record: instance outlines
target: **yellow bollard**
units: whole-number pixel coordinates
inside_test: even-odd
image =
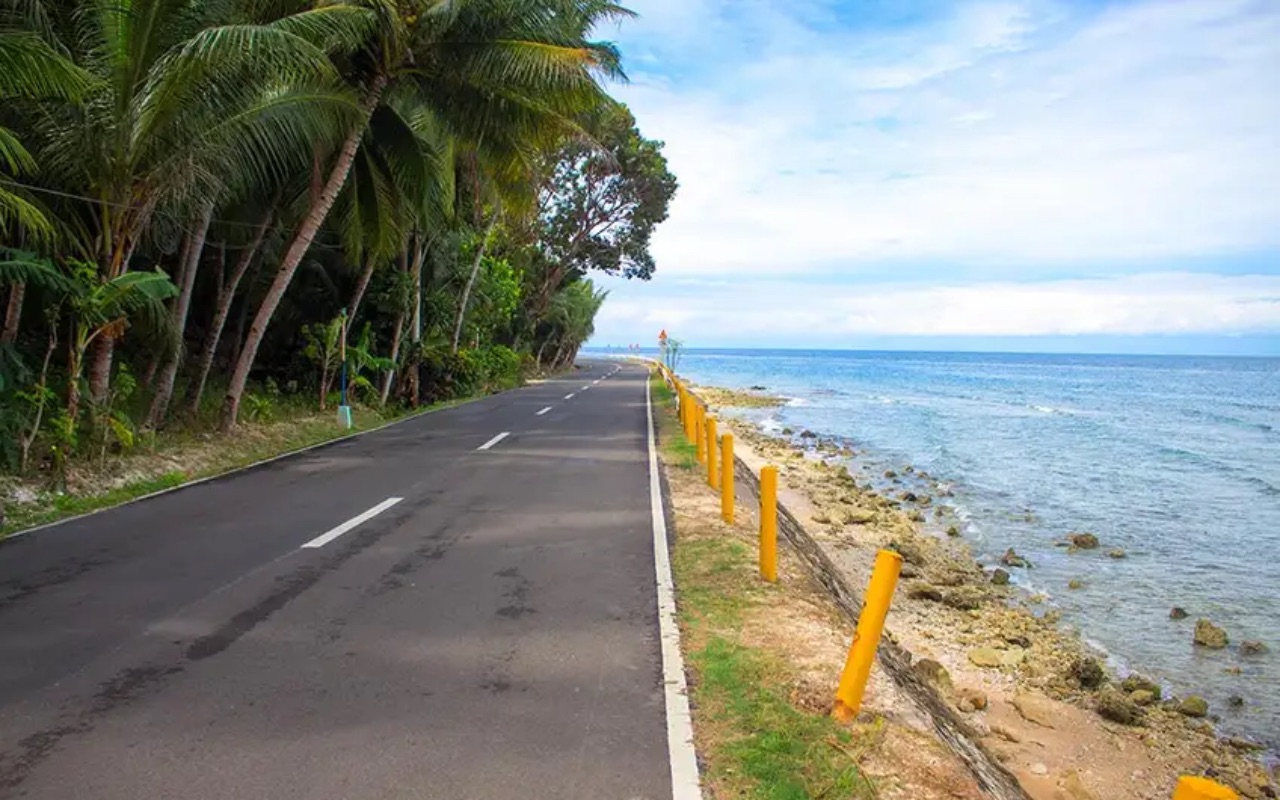
[[[842,722],[852,721],[859,711],[878,645],[881,638],[890,604],[902,565],[902,555],[890,550],[880,550],[877,556],[852,644],[839,682],[833,715]]]
[[[763,579],[770,582],[777,582],[777,497],[778,467],[770,465],[762,468],[760,476],[760,544],[759,563],[760,573]]]
[[[1186,776],[1181,776],[1174,793],[1173,800],[1239,800],[1239,795],[1233,790],[1204,777]]]
[[[685,401],[688,407],[684,421],[686,438],[690,443],[694,443],[693,426],[696,402],[691,392],[686,387],[684,393]]]
[[[721,437],[721,484],[722,518],[725,523],[732,525],[734,521],[735,503],[734,468],[734,459],[733,450],[734,438],[732,433],[726,432]]]
[[[698,463],[706,463],[706,456],[705,421],[704,423],[705,409],[701,404],[694,403],[694,428],[693,435],[696,445],[696,455]]]
[[[705,420],[706,449],[707,455],[707,478],[709,486],[718,491],[720,488],[717,471],[717,441],[716,420],[714,416],[708,416]]]

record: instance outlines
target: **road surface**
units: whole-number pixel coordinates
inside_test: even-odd
[[[0,797],[109,800],[277,798],[335,799],[370,798],[654,800],[672,796],[656,598],[644,371],[596,361],[575,374],[415,419],[316,451],[20,537],[0,544]]]

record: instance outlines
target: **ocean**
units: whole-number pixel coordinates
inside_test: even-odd
[[[1258,358],[815,351],[691,350],[682,352],[677,371],[697,383],[734,388],[762,386],[791,400],[781,408],[744,413],[774,433],[790,428],[848,439],[859,452],[853,466],[862,479],[886,487],[885,471],[911,466],[953,486],[953,504],[977,558],[990,565],[1010,546],[1033,561],[1033,570],[1013,570],[1016,583],[1047,596],[1049,603],[1120,671],[1135,670],[1156,679],[1174,693],[1205,696],[1225,732],[1243,734],[1280,750],[1280,358]],[[1204,617],[1227,630],[1231,645],[1215,652],[1191,644],[1195,620]],[[1053,544],[1072,531],[1093,531],[1103,543],[1098,550],[1071,554]],[[1249,656],[1239,651],[1241,640],[1261,640],[1270,652]],[[1174,605],[1186,609],[1188,619],[1170,619]],[[1122,560],[1107,556],[1117,546],[1128,553]],[[1066,588],[1073,578],[1085,582],[1079,590]],[[1233,695],[1244,699],[1242,708],[1228,704]]]

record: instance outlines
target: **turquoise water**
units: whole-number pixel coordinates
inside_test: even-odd
[[[864,478],[884,485],[883,471],[912,465],[953,486],[955,505],[976,555],[988,564],[1011,546],[1036,566],[1015,578],[1029,589],[1044,592],[1086,639],[1105,650],[1118,667],[1148,673],[1176,692],[1203,694],[1227,731],[1243,733],[1280,748],[1280,359],[775,351],[693,351],[684,353],[678,370],[696,382],[738,388],[760,385],[792,399],[786,407],[755,413],[756,419],[775,432],[787,427],[850,439],[860,453],[854,464]],[[1195,618],[1207,617],[1227,630],[1232,646],[1216,653],[1192,647]],[[1104,544],[1098,551],[1070,554],[1052,544],[1070,531],[1093,530]],[[1245,639],[1262,640],[1271,650],[1263,656],[1243,656],[1236,647]],[[1168,618],[1171,606],[1183,606],[1191,616],[1179,622]],[[1128,557],[1119,561],[1105,555],[1112,546],[1126,549]],[[1227,706],[1231,694],[1245,698],[1242,710]],[[1067,590],[1071,578],[1084,578],[1085,589]]]

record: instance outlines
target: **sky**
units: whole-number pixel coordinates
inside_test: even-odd
[[[612,91],[632,108],[644,136],[660,140],[681,188],[652,243],[658,268],[652,281],[601,280],[611,293],[597,320],[594,345],[652,344],[662,328],[692,347],[794,347],[1280,354],[1280,0],[1013,0],[631,0],[639,18],[599,32],[620,45],[630,81]]]

